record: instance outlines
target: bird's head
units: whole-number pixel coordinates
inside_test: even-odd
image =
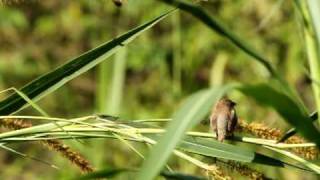
[[[224,98],[220,100],[221,103],[229,107],[234,108],[232,107],[236,106],[236,103],[233,101],[227,98]]]

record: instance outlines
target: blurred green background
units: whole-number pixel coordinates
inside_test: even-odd
[[[76,117],[100,113],[115,115],[125,119],[169,118],[186,96],[199,89],[231,82],[241,82],[250,83],[268,81],[268,73],[262,66],[253,61],[248,61],[249,57],[226,40],[214,33],[188,14],[179,12],[162,21],[133,42],[128,47],[89,72],[74,80],[39,102],[40,106],[53,117]],[[158,1],[126,1],[121,8],[116,7],[111,0],[75,0],[71,1],[53,0],[40,1],[39,0],[8,2],[0,5],[0,89],[12,87],[18,88],[37,77],[53,69],[84,52],[127,31],[171,8]],[[309,79],[307,75],[306,60],[300,21],[296,13],[292,2],[281,0],[211,0],[200,3],[207,11],[269,58],[291,85],[295,86],[309,108],[314,109]],[[46,179],[67,178],[79,174],[78,169],[56,153],[50,151],[36,143],[12,144],[15,149],[51,162],[63,169],[58,171],[40,163],[19,157],[4,150],[0,151],[0,179]],[[139,167],[141,159],[123,144],[114,140],[86,140],[84,145],[71,141],[65,141],[84,155],[98,169],[106,167]],[[285,130],[289,126],[270,109],[260,107],[251,100],[237,93],[232,93],[230,97],[239,104],[237,110],[240,118],[248,122],[262,122],[271,127]],[[258,166],[254,168],[262,170],[268,175],[282,179],[310,179],[315,177],[298,170],[282,170]],[[197,168],[182,160],[172,158],[171,166],[182,172],[203,175]],[[18,114],[31,115],[40,115],[29,107]],[[141,145],[134,145],[145,154],[148,149]],[[208,126],[199,125],[199,130],[208,131]],[[1,94],[2,98],[7,94]]]

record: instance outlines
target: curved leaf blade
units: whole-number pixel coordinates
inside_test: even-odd
[[[316,128],[313,125],[308,114],[304,113],[294,101],[289,97],[283,93],[276,90],[269,85],[265,84],[261,84],[257,85],[248,85],[240,87],[239,90],[246,95],[251,97],[255,99],[259,103],[266,106],[270,106],[276,110],[286,121],[297,129],[299,133],[300,133],[306,138],[316,143],[319,148],[320,146],[320,134]]]
[[[234,87],[232,85],[223,87],[200,91],[196,93],[189,97],[183,105],[176,112],[173,116],[173,120],[168,124],[167,129],[165,133],[160,139],[156,145],[152,148],[150,154],[144,162],[142,166],[141,170],[138,175],[138,179],[142,179],[147,180],[155,178],[157,174],[161,171],[161,169],[166,162],[170,155],[179,142],[183,137],[186,131],[190,129],[204,118],[211,108],[214,103],[226,93],[230,89]]]
[[[296,134],[296,129],[294,128],[292,128],[290,129],[282,135],[282,136],[278,141],[278,143],[286,141],[287,139]],[[309,115],[309,117],[312,121],[313,122],[317,120],[318,118],[318,114],[316,111],[312,113]]]

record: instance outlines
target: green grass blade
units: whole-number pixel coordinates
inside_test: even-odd
[[[112,66],[110,61],[104,61],[97,66],[97,72],[96,76],[97,82],[96,93],[95,97],[96,101],[96,109],[99,114],[107,114],[107,108],[109,84],[110,84],[110,78],[109,78],[111,73],[110,73]]]
[[[283,93],[276,90],[270,86],[266,84],[261,84],[253,86],[247,85],[249,86],[243,86],[238,89],[246,95],[255,99],[259,103],[266,106],[270,106],[276,110],[286,121],[297,129],[299,133],[300,133],[307,139],[316,143],[319,148],[320,146],[320,134],[316,128],[313,125],[308,114],[302,112],[298,105],[289,97]]]
[[[255,152],[251,150],[242,148],[234,145],[219,142],[215,140],[209,140],[202,138],[187,138],[179,145],[178,149],[180,149],[185,151],[202,155],[206,156],[213,157],[221,158],[231,160],[244,162],[249,163],[257,163],[266,165],[270,165],[280,167],[284,167],[285,163],[277,159],[272,158]]]
[[[302,168],[293,164],[285,162],[280,159],[273,158],[249,149],[245,149],[241,147],[212,140],[201,138],[191,138],[186,138],[177,148],[188,152],[197,154],[210,157],[214,157],[219,158],[231,160],[238,161],[246,163],[255,163],[263,165],[267,165],[277,167],[285,167],[286,165],[298,169],[307,171],[312,172],[312,171],[308,169]],[[292,158],[292,159],[297,161],[296,159]]]
[[[54,91],[69,81],[87,71],[113,54],[127,44],[140,35],[146,30],[150,28],[154,25],[173,12],[175,10],[171,10],[148,22],[124,34],[89,51],[72,60],[58,68],[36,79],[22,88],[20,91],[28,96],[31,100],[37,100],[46,95]],[[15,93],[10,96],[4,100],[0,102],[0,115],[5,115],[10,114],[17,111],[26,104],[26,101],[22,98],[16,93]]]
[[[318,40],[318,41],[320,45],[320,22],[318,18],[320,17],[320,2],[317,0],[307,0],[308,5],[310,14],[313,24],[316,34],[315,34]]]
[[[228,55],[225,53],[219,53],[215,59],[214,63],[212,65],[210,72],[210,86],[212,87],[217,86],[221,86],[223,83],[225,73],[225,69],[227,64],[228,59]]]
[[[148,180],[154,178],[159,173],[174,149],[179,142],[183,137],[186,131],[190,129],[204,118],[211,108],[213,104],[227,92],[227,91],[234,86],[228,86],[224,87],[216,88],[215,89],[199,91],[188,98],[184,104],[178,110],[173,116],[173,120],[167,126],[165,134],[161,137],[159,141],[152,149],[149,155],[143,164],[141,170],[138,175],[138,179]]]
[[[304,28],[304,35],[306,43],[306,46],[308,57],[310,72],[312,83],[312,87],[314,95],[315,102],[317,107],[317,111],[320,112],[320,84],[319,86],[320,78],[320,23],[319,19],[320,15],[320,2],[317,0],[308,0],[304,2],[307,3],[308,7],[309,15],[311,16],[304,14],[308,24]],[[318,119],[318,123],[320,126],[320,119]]]
[[[123,88],[125,83],[126,63],[127,53],[126,48],[123,48],[122,50],[118,52],[115,56],[115,60],[113,66],[113,72],[112,77],[111,88],[108,99],[109,100],[107,108],[108,110],[107,112],[113,115],[119,115],[123,93]]]
[[[179,149],[189,152],[206,156],[213,157],[221,158],[225,159],[238,161],[245,162],[251,162],[254,156],[252,152],[242,150],[240,147],[240,149],[236,148],[235,150],[235,146],[224,143],[220,143],[214,140],[208,141],[211,143],[203,142],[201,140],[197,138],[196,142],[185,140],[178,146],[178,150]]]
[[[172,79],[173,85],[173,93],[177,95],[180,95],[182,86],[182,72],[183,68],[182,59],[182,45],[181,26],[181,14],[182,13],[178,12],[176,14],[172,16],[172,26],[173,30],[172,35],[172,39],[173,59],[173,75]]]

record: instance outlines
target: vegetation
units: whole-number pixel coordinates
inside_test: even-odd
[[[299,179],[317,179],[320,173],[319,155],[320,137],[318,113],[320,109],[320,27],[317,19],[320,15],[320,3],[314,0],[272,1],[251,0],[227,1],[214,0],[204,1],[163,0],[153,1],[111,1],[103,0],[95,1],[79,0],[75,1],[2,1],[0,21],[0,83],[2,99],[0,103],[0,148],[0,164],[3,168],[0,177],[6,179],[91,179],[100,178],[131,179],[237,179]],[[240,119],[234,137],[219,143],[209,128],[208,117],[211,109],[218,100],[226,95],[237,103],[236,109]]]

